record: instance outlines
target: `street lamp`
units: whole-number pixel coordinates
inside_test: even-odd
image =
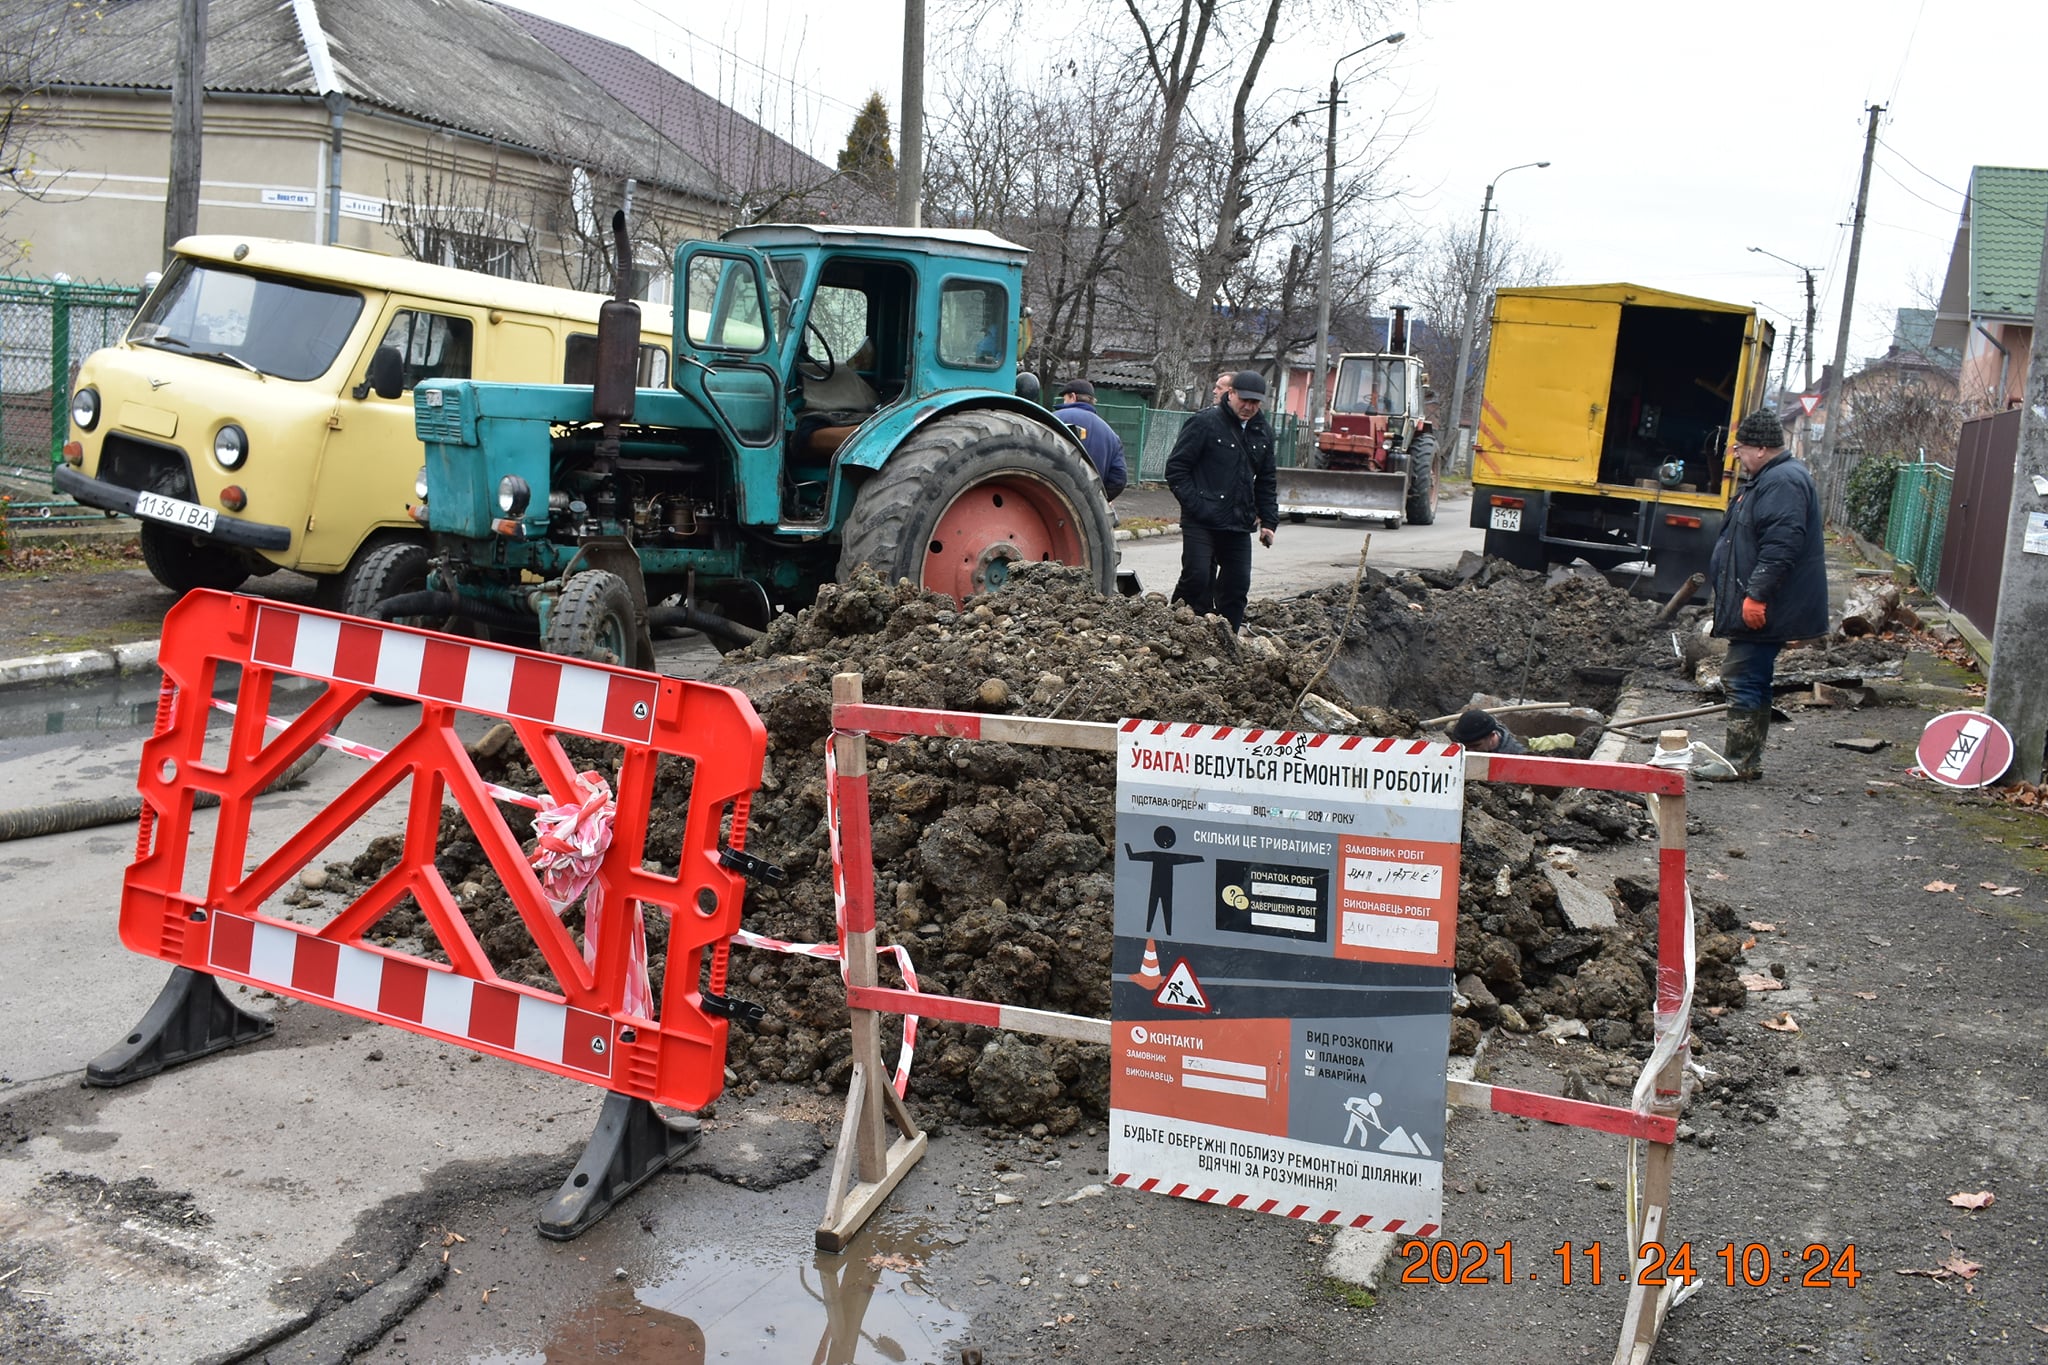
[[[1328,120],[1318,296],[1318,320],[1315,351],[1315,371],[1310,387],[1310,418],[1312,430],[1320,427],[1324,413],[1326,388],[1328,383],[1328,343],[1331,308],[1335,161],[1335,145],[1340,88],[1338,70],[1344,62],[1382,44],[1398,44],[1404,40],[1405,32],[1394,32],[1343,55],[1333,63],[1328,100]]]
[[[1805,374],[1803,392],[1811,393],[1813,389],[1813,366],[1812,341],[1815,324],[1815,269],[1800,264],[1756,246],[1747,249],[1753,253],[1762,254],[1800,271],[1803,275],[1806,294],[1806,316],[1803,357]]]
[[[1481,219],[1465,304],[1448,431],[1454,444],[1459,440],[1463,401],[1468,374],[1478,300],[1485,261],[1485,248],[1494,189],[1500,179],[1513,171],[1530,167],[1545,168],[1551,164],[1548,160],[1517,164],[1498,173],[1486,187],[1482,208]],[[1469,467],[1469,454],[1464,463]]]

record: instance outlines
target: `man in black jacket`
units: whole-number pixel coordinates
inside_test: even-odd
[[[1714,634],[1731,640],[1721,677],[1729,705],[1725,755],[1735,769],[1734,780],[1759,779],[1771,712],[1771,680],[1777,656],[1787,641],[1824,635],[1828,628],[1828,594],[1821,512],[1816,488],[1807,469],[1786,452],[1778,416],[1760,409],[1746,416],[1737,427],[1733,450],[1747,478],[1732,503],[1712,556]]]
[[[1197,614],[1222,614],[1234,629],[1242,629],[1251,576],[1251,534],[1256,531],[1262,544],[1273,545],[1279,519],[1272,431],[1261,416],[1266,390],[1265,378],[1253,370],[1233,374],[1230,387],[1218,404],[1195,413],[1182,428],[1166,464],[1165,479],[1181,507],[1182,569],[1172,600],[1186,602]]]

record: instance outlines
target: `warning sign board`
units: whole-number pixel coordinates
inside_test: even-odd
[[[1443,1132],[1465,760],[1456,746],[1366,738],[1233,730],[1127,721],[1119,734],[1112,1050],[1112,1168],[1116,1183],[1318,1221],[1426,1234],[1441,1218]]]
[[[2009,732],[1995,718],[1978,711],[1958,711],[1940,715],[1926,725],[1916,751],[1919,769],[1936,783],[1959,788],[1975,788],[1988,785],[2002,777],[2013,760],[2014,746]]]
[[[1811,416],[1819,405],[1822,395],[1818,394],[1801,394],[1798,399],[1804,415]]]

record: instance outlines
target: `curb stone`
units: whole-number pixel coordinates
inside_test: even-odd
[[[1176,523],[1167,526],[1130,529],[1117,529],[1114,533],[1114,538],[1119,542],[1140,539],[1148,539],[1180,535],[1180,526]]]
[[[98,649],[50,655],[30,656],[0,662],[0,691],[54,682],[75,682],[154,671],[160,641],[152,639]]]

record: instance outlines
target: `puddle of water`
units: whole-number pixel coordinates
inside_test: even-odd
[[[470,1358],[477,1365],[700,1365],[708,1360],[786,1362],[810,1359],[820,1365],[946,1365],[959,1360],[967,1319],[930,1293],[923,1276],[924,1260],[944,1241],[917,1220],[883,1218],[866,1230],[842,1256],[813,1253],[795,1263],[766,1254],[750,1255],[729,1247],[677,1249],[651,1270],[647,1282],[610,1287],[569,1315],[540,1352],[496,1352]]]

